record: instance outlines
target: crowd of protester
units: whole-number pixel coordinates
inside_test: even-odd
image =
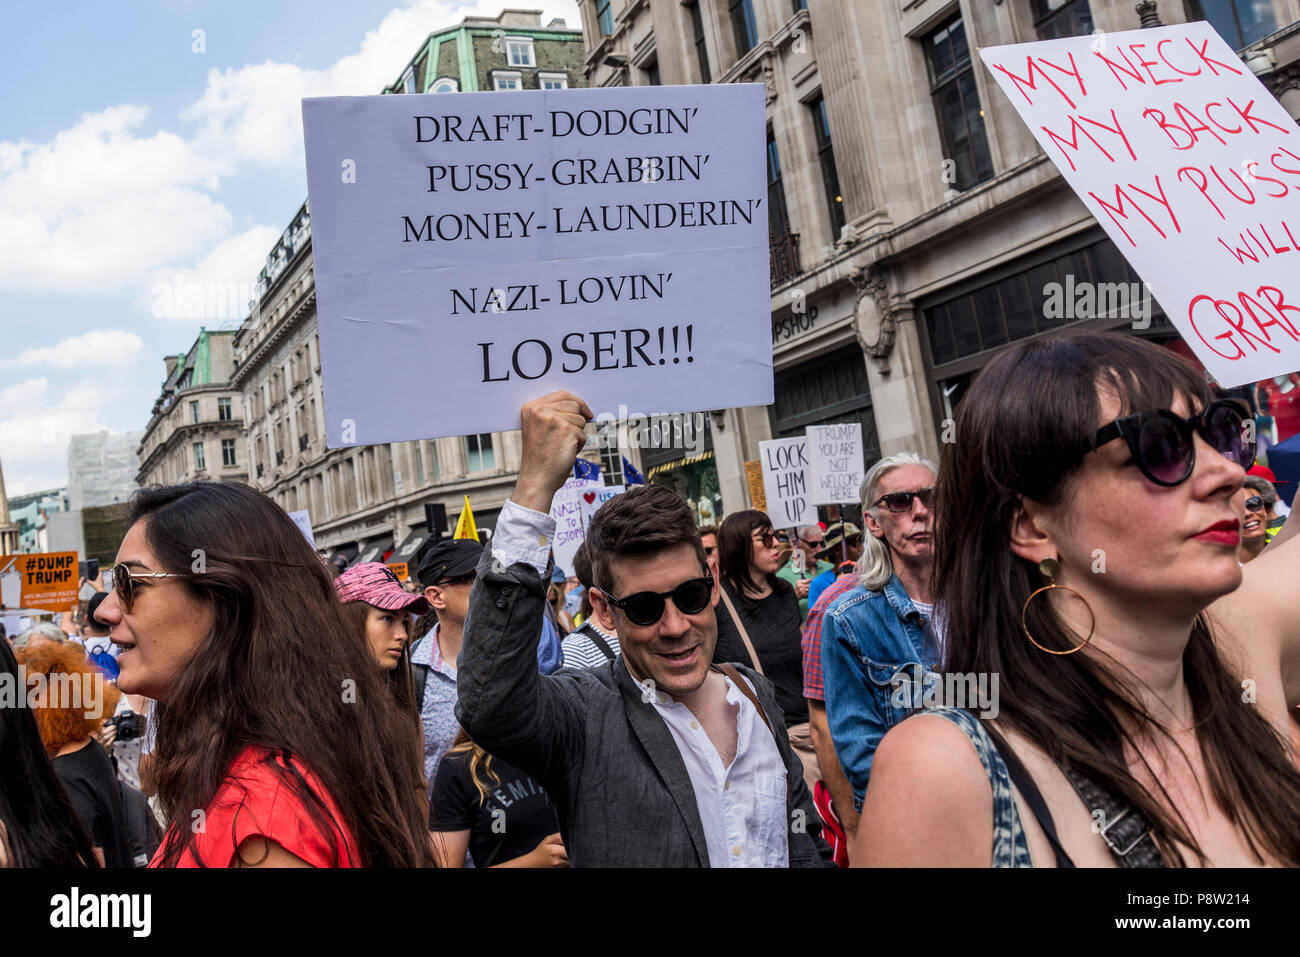
[[[964,396],[939,463],[905,450],[877,460],[862,481],[859,518],[778,530],[764,511],[743,510],[701,529],[686,502],[662,485],[634,486],[597,510],[570,569],[556,568],[550,504],[585,443],[592,412],[577,396],[555,392],[522,407],[523,464],[489,542],[434,538],[419,553],[406,584],[385,564],[327,565],[272,500],[238,483],[200,483],[139,491],[108,590],[93,596],[73,634],[47,623],[0,642],[0,674],[17,684],[42,676],[30,707],[0,707],[0,865],[25,866],[845,867],[850,865],[1143,866],[1300,864],[1299,678],[1294,529],[1268,470],[1256,465],[1246,409],[1216,394],[1179,357],[1129,336],[1087,334],[1019,344],[990,362]]]

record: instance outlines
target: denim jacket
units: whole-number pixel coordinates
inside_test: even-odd
[[[856,586],[836,599],[826,611],[823,621],[821,648],[828,727],[836,752],[854,793],[855,808],[860,809],[868,782],[874,753],[885,733],[911,713],[914,699],[919,698],[925,675],[937,669],[937,643],[895,574],[880,592]]]

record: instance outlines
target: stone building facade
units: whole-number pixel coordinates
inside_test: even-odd
[[[458,25],[430,34],[391,86],[384,88],[384,93],[468,92],[516,89],[568,88],[585,85],[583,70],[584,53],[581,32],[568,28],[563,19],[553,20],[543,27],[537,11],[506,9],[495,18],[467,17]]]
[[[138,449],[139,463],[137,482],[140,486],[207,480],[248,481],[248,460],[244,438],[243,397],[230,381],[234,366],[233,347],[234,331],[201,331],[187,353],[165,357],[166,377]]]
[[[1144,0],[957,0],[580,0],[590,86],[761,81],[767,98],[771,303],[776,402],[770,407],[721,410],[708,415],[709,445],[725,511],[746,507],[750,500],[743,462],[757,458],[760,440],[801,433],[808,424],[862,421],[868,459],[910,449],[936,457],[944,424],[974,373],[1009,342],[1062,329],[1123,329],[1184,350],[1171,325],[1156,307],[1146,327],[1114,312],[1076,321],[1049,319],[1043,307],[1044,286],[1054,281],[1135,282],[1135,274],[1058,172],[977,58],[981,47],[1208,18],[1294,117],[1300,117],[1300,0]],[[651,468],[699,468],[681,451]]]
[[[497,515],[513,487],[522,451],[518,432],[501,432],[329,450],[326,443],[309,208],[305,202],[270,254],[259,279],[253,308],[234,337],[236,363],[231,383],[244,394],[250,484],[271,496],[287,511],[308,509],[318,549],[350,560],[409,562],[426,535],[426,507],[441,507],[451,528],[468,494],[480,531],[491,533]],[[536,11],[505,10],[498,18],[467,18],[457,26],[428,35],[385,94],[584,86],[582,35],[556,20],[543,27]],[[391,382],[376,368],[374,386],[395,403],[416,403],[427,409],[431,424],[437,417],[437,381]]]

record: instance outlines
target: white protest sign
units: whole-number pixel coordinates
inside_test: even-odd
[[[857,502],[861,483],[864,476],[864,457],[860,422],[847,424],[809,426],[806,430],[810,483],[810,501],[815,505],[847,504]]]
[[[775,528],[792,528],[817,522],[817,511],[811,500],[809,489],[810,478],[807,439],[803,435],[789,438],[759,442],[759,450],[767,508],[766,512]]]
[[[521,404],[557,388],[578,393],[598,413],[625,406],[675,413],[773,402],[764,95],[762,84],[711,85],[320,98],[302,101],[328,447],[518,429]],[[390,402],[372,387],[376,367],[396,381],[436,381],[439,411]]]
[[[624,485],[608,485],[594,489],[582,491],[579,496],[580,506],[584,530],[589,529],[593,517],[600,507],[617,495],[623,494],[625,489]],[[566,567],[565,571],[572,575],[572,567]]]
[[[1147,285],[1186,342],[1222,386],[1229,387],[1300,369],[1300,128],[1207,22],[981,49],[981,58],[1051,159]],[[1066,279],[1090,313],[1056,318],[1085,318],[1113,311],[1097,303],[1104,296],[1112,306],[1124,307],[1134,298],[1124,283],[1106,283],[1097,288],[1089,276]],[[1032,296],[1059,297],[1060,290],[1032,290]],[[1135,317],[1134,328],[1149,326],[1149,313]]]
[[[293,520],[309,543],[315,548],[314,535],[310,518],[309,510],[304,509],[291,512],[288,513],[289,517]]]
[[[563,570],[566,575],[571,574],[574,555],[585,539],[585,528],[583,523],[582,500],[583,493],[597,493],[602,486],[596,481],[570,477],[554,495],[550,509],[550,515],[556,522],[556,530],[552,543],[555,565]]]

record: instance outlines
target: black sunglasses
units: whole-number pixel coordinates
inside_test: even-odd
[[[445,587],[450,585],[471,584],[476,580],[476,571],[472,571],[466,575],[450,578],[443,579],[435,582],[433,587]]]
[[[1261,495],[1249,496],[1245,501],[1245,507],[1247,511],[1262,511],[1265,507],[1265,502]]]
[[[622,610],[632,623],[641,626],[648,626],[657,623],[664,613],[667,598],[671,598],[681,614],[690,615],[701,613],[710,603],[714,582],[711,574],[703,577],[685,581],[669,592],[659,593],[651,591],[639,592],[621,599],[606,592],[606,597],[610,604]]]
[[[1249,411],[1245,403],[1235,399],[1220,399],[1210,403],[1198,414],[1184,418],[1166,409],[1136,413],[1119,418],[1098,430],[1085,452],[1094,450],[1117,438],[1124,438],[1139,470],[1154,483],[1168,487],[1176,486],[1191,476],[1195,465],[1194,432],[1226,458],[1247,470],[1255,461],[1256,445],[1253,430],[1248,429]]]
[[[932,509],[934,504],[936,490],[934,485],[914,491],[903,491],[884,494],[873,503],[873,507],[884,503],[891,512],[899,513],[911,511],[913,500],[918,498],[927,509]]]

